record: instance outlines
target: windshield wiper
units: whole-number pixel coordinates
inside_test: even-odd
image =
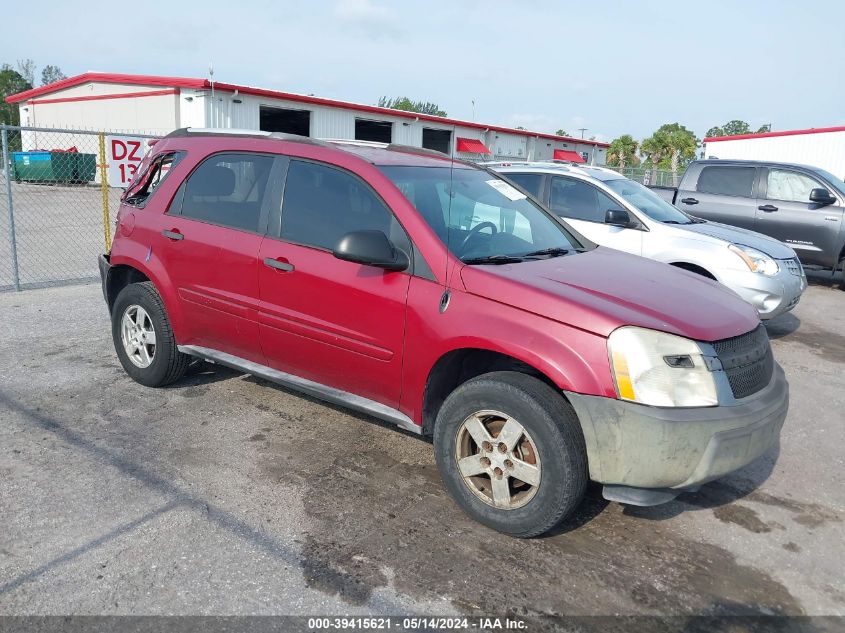
[[[519,263],[524,261],[523,257],[498,254],[499,255],[494,255],[470,258],[462,261],[466,264],[470,265],[489,264],[496,265],[514,263]]]
[[[669,224],[684,225],[688,224],[692,224],[694,222],[688,221],[690,222],[682,222],[675,220],[665,220],[661,223]]]
[[[551,247],[530,252],[524,254],[523,257],[544,256],[548,256],[552,257],[564,255],[568,254],[570,250],[565,248],[559,247]]]

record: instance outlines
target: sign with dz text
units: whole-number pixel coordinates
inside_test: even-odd
[[[127,136],[107,136],[105,140],[106,144],[106,162],[108,166],[108,185],[115,187],[127,187],[132,180],[143,158],[146,149],[147,139],[143,138]]]

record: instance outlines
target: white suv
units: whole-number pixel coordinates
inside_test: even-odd
[[[781,242],[752,231],[694,218],[677,209],[648,188],[609,169],[596,167],[581,167],[545,162],[495,162],[487,165],[536,198],[586,237],[600,245],[647,257],[709,277],[729,287],[754,306],[762,319],[769,319],[791,310],[798,302],[807,282],[803,270],[793,250]]]

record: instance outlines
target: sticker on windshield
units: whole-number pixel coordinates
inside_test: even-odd
[[[520,192],[514,187],[503,180],[492,179],[485,182],[512,201],[522,200],[526,198],[526,196]]]

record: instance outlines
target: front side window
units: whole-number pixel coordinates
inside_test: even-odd
[[[666,201],[647,187],[635,181],[625,178],[604,180],[605,185],[636,209],[656,221],[669,224],[690,224],[694,222],[690,217]]]
[[[518,261],[531,258],[536,251],[548,251],[553,254],[578,250],[586,243],[582,241],[505,180],[479,169],[463,167],[378,166],[396,186],[416,209],[452,253],[467,263],[487,263],[492,258],[506,264],[509,257]]]
[[[753,197],[753,184],[757,169],[753,167],[711,166],[703,167],[698,179],[697,192],[740,197]]]
[[[795,171],[779,169],[769,169],[767,180],[767,198],[775,200],[808,203],[811,190],[822,186],[816,180]]]
[[[553,177],[551,186],[549,206],[552,211],[563,217],[594,222],[604,222],[607,209],[617,209],[620,205],[592,185],[576,179],[561,177]]]
[[[326,165],[304,161],[292,160],[286,178],[282,211],[281,238],[292,242],[331,250],[346,233],[363,230],[380,230],[395,243],[402,243],[403,230],[391,212],[369,186],[349,173]]]
[[[205,160],[188,178],[182,199],[181,214],[186,217],[210,223],[253,232],[259,232],[261,209],[273,161],[272,156],[232,153],[215,155]]]

